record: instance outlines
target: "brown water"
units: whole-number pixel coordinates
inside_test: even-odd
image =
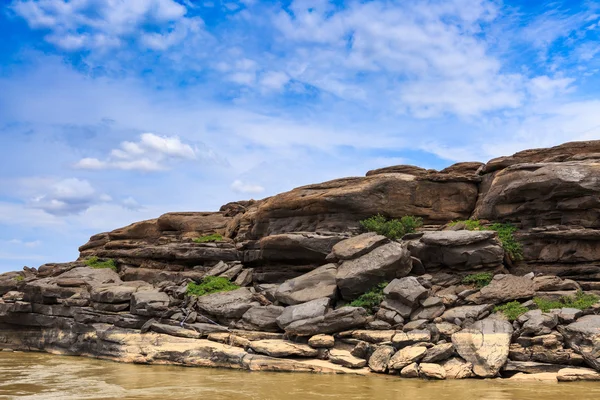
[[[600,383],[526,383],[492,380],[435,381],[404,380],[397,377],[375,376],[368,377],[256,372],[247,372],[219,369],[134,365],[72,357],[64,357],[33,353],[0,353],[0,399],[174,399],[247,400],[280,399],[285,400],[350,399],[469,400],[541,399],[545,400],[600,399]]]

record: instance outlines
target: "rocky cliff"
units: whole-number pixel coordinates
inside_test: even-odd
[[[553,148],[529,150],[483,163],[461,162],[438,172],[411,166],[395,166],[367,172],[365,177],[346,178],[298,188],[266,199],[229,203],[216,212],[170,213],[92,237],[80,249],[80,259],[68,264],[49,264],[0,275],[0,347],[17,350],[30,349],[132,362],[217,366],[246,369],[333,372],[383,372],[435,379],[547,373],[559,380],[600,379],[600,335],[600,306],[595,300],[600,291],[600,141],[566,143]],[[359,221],[379,213],[389,218],[418,217],[425,223],[418,231],[395,241],[374,233],[363,233]],[[188,287],[213,276],[228,278],[238,289],[200,296],[194,295]],[[487,228],[495,224],[510,224],[512,237],[519,245],[519,254],[514,255],[494,230]],[[382,291],[374,308],[351,302],[379,286]],[[484,284],[468,279],[489,276]]]

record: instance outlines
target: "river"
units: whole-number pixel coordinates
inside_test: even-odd
[[[164,399],[257,400],[270,399],[285,400],[350,399],[469,400],[541,399],[545,400],[586,399],[600,399],[600,383],[528,383],[491,380],[431,381],[401,379],[397,377],[375,376],[364,377],[356,376],[252,372],[219,369],[121,364],[105,361],[74,357],[55,356],[37,353],[0,353],[0,399],[61,399]]]

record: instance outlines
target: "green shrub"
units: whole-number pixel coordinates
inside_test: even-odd
[[[589,308],[598,302],[599,300],[598,296],[591,294],[587,294],[582,291],[578,291],[574,296],[563,296],[558,300],[550,300],[538,297],[533,299],[538,308],[544,312],[548,312],[552,309],[567,308],[574,308],[582,310]]]
[[[111,259],[109,259],[105,261],[100,261],[100,260],[97,256],[93,256],[84,261],[86,265],[92,268],[97,269],[109,268],[116,272],[118,271],[117,268],[115,261]]]
[[[219,234],[209,234],[211,235],[207,235],[193,239],[194,242],[199,243],[215,242],[223,240],[223,236]]]
[[[18,282],[20,282],[24,280],[25,279],[22,275],[18,275],[13,278]]]
[[[349,306],[356,307],[361,307],[365,309],[368,313],[372,314],[376,311],[374,309],[378,307],[385,298],[383,291],[388,284],[387,282],[382,282],[367,292],[363,294],[349,304]]]
[[[485,273],[480,273],[472,274],[468,275],[463,278],[462,283],[476,286],[478,288],[482,288],[488,285],[492,281],[493,277],[492,273],[487,272]]]
[[[197,284],[193,282],[188,283],[186,294],[192,296],[201,296],[221,292],[225,292],[235,290],[240,287],[230,282],[228,278],[222,277],[218,277],[210,276],[204,278],[200,284]]]
[[[459,221],[453,221],[448,225],[453,226],[461,223],[465,224],[465,228],[472,231],[477,230],[491,230],[496,231],[503,248],[512,260],[518,261],[523,259],[523,252],[522,245],[515,239],[514,234],[518,229],[513,225],[508,223],[494,223],[488,226],[482,226],[479,220],[461,220]]]
[[[517,301],[513,301],[503,305],[494,307],[494,312],[502,312],[506,316],[509,321],[513,321],[519,318],[523,314],[530,310]]]
[[[384,216],[380,214],[376,215],[359,222],[363,229],[370,232],[374,232],[387,237],[393,240],[402,238],[406,234],[415,232],[417,228],[421,227],[423,224],[422,218],[411,216],[405,216],[400,219],[388,219]]]

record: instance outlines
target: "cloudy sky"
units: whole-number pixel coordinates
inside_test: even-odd
[[[0,272],[77,258],[77,248],[92,235],[170,211],[214,210],[231,200],[265,197],[304,184],[365,173],[368,169],[405,163],[440,169],[457,161],[485,160],[527,148],[549,146],[568,141],[600,138],[600,5],[597,1],[377,0],[368,1],[152,0],[2,0],[0,10]]]

